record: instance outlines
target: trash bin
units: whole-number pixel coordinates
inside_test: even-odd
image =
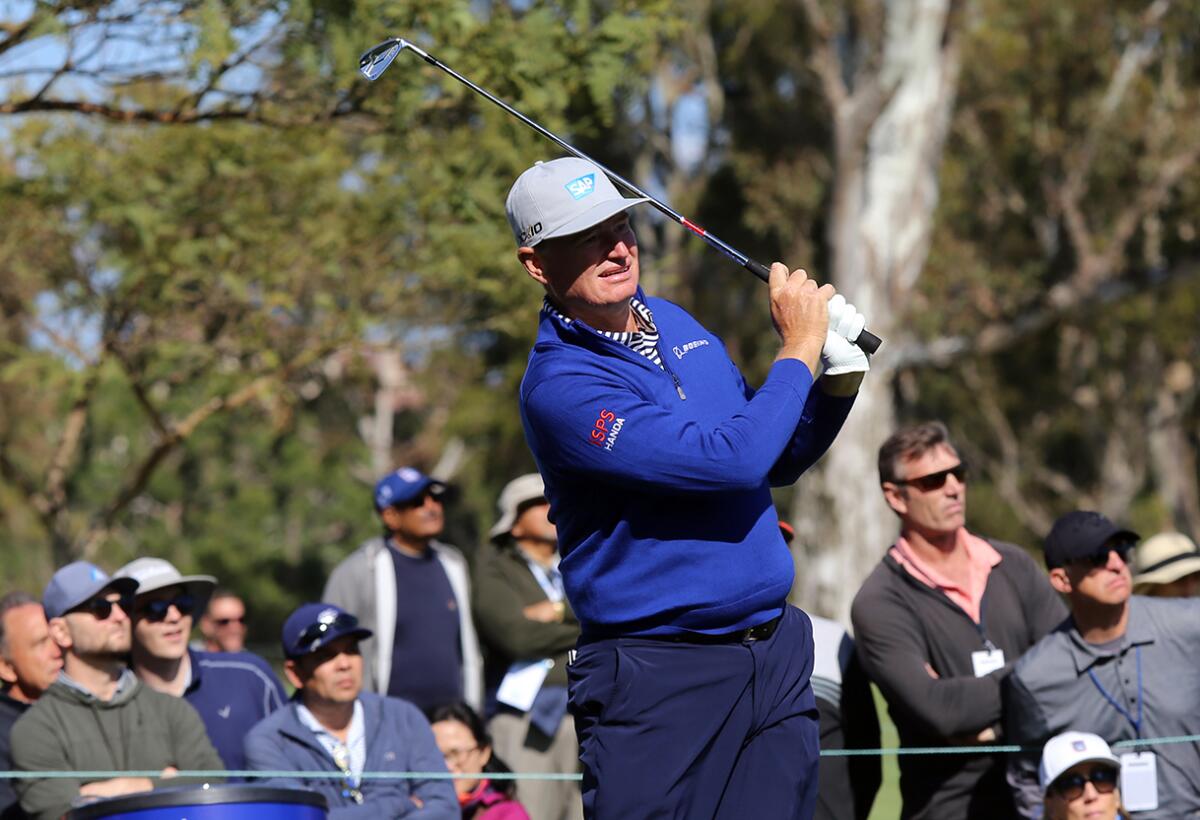
[[[94,820],[101,818],[114,820],[326,820],[328,806],[324,796],[314,791],[244,784],[230,784],[164,788],[153,791],[102,800],[72,809],[66,816],[67,820]]]

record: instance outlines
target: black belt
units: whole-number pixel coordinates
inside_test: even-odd
[[[692,632],[661,635],[637,636],[641,638],[679,643],[698,644],[725,644],[750,642],[770,639],[782,619],[781,615],[771,620],[759,625],[731,632],[714,634]]]

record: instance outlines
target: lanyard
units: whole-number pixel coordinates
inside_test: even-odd
[[[562,601],[565,596],[560,572],[556,569],[549,570],[525,555],[526,562],[535,578],[543,590],[549,600],[555,603]]]
[[[1140,654],[1140,644],[1135,647],[1135,653],[1137,676],[1137,716],[1136,720],[1123,706],[1104,689],[1095,673],[1094,668],[1089,668],[1088,673],[1093,683],[1102,696],[1123,716],[1124,716],[1135,730],[1136,736],[1140,741],[1143,718],[1142,673]]]

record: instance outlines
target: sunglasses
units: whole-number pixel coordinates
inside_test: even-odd
[[[118,606],[127,614],[131,612],[133,607],[132,597],[123,596],[114,601],[106,598],[94,598],[70,611],[90,614],[100,621],[107,620],[112,614],[114,607]]]
[[[170,599],[163,599],[151,601],[138,608],[138,618],[153,622],[161,622],[167,617],[170,608],[174,606],[181,616],[189,616],[195,611],[196,601],[192,595],[184,593]]]
[[[944,486],[948,477],[953,475],[960,484],[966,482],[968,477],[968,468],[965,463],[961,463],[944,470],[922,476],[907,479],[897,480],[896,484],[912,486],[923,492],[928,492],[940,489]]]
[[[233,624],[245,625],[245,616],[240,616],[236,617],[231,617],[215,619],[213,621],[214,624],[219,627],[226,627]]]
[[[329,632],[339,632],[344,630],[353,629],[358,626],[358,619],[352,615],[344,613],[336,616],[333,620],[314,624],[307,628],[297,639],[296,648],[303,652],[309,651]]]
[[[1118,770],[1110,767],[1098,767],[1089,774],[1076,773],[1062,777],[1055,782],[1054,789],[1068,801],[1074,801],[1083,796],[1087,782],[1091,783],[1099,794],[1108,794],[1115,790],[1118,780]]]
[[[1128,563],[1130,554],[1134,548],[1135,545],[1131,543],[1123,543],[1106,548],[1091,555],[1076,559],[1075,563],[1088,566],[1093,569],[1101,568],[1107,565],[1110,552],[1116,552],[1123,563]]]

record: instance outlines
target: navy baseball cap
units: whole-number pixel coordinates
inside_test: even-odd
[[[47,619],[61,616],[103,592],[113,590],[124,596],[132,595],[138,587],[138,581],[132,578],[113,578],[93,564],[82,560],[67,565],[55,572],[43,593],[42,602]]]
[[[1140,540],[1140,536],[1135,532],[1120,527],[1098,512],[1088,511],[1073,511],[1057,518],[1044,542],[1045,561],[1048,568],[1060,567],[1069,562],[1097,555],[1112,538],[1119,537],[1132,544]]]
[[[440,495],[446,491],[448,487],[445,483],[430,477],[413,467],[402,467],[380,479],[375,485],[374,500],[376,511],[380,511],[388,507],[406,503],[418,497],[428,489],[435,495]]]
[[[289,658],[297,658],[316,651],[341,637],[352,635],[365,640],[373,635],[372,630],[360,626],[356,617],[333,604],[314,602],[301,605],[286,619],[282,632],[282,643],[285,656]]]

